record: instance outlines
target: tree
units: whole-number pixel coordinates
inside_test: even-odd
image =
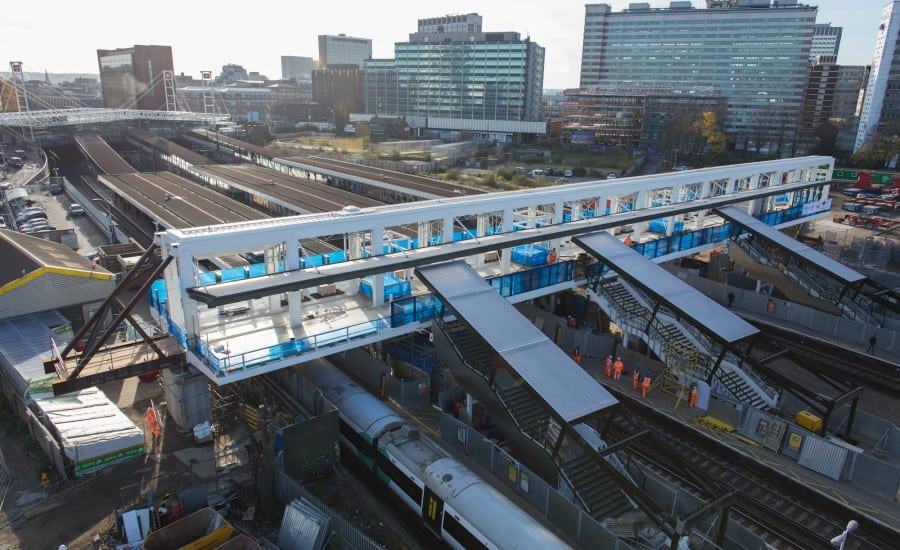
[[[691,153],[698,138],[694,125],[694,120],[692,115],[689,110],[682,108],[675,111],[673,117],[662,125],[660,140],[660,144],[663,149],[667,151],[667,162],[675,164],[677,156],[686,156]]]
[[[813,135],[817,141],[811,152],[813,155],[838,156],[839,152],[837,146],[837,138],[839,130],[838,126],[833,122],[826,120],[817,125],[813,131]]]
[[[725,150],[725,138],[724,134],[721,130],[718,118],[714,112],[707,111],[702,114],[700,118],[693,123],[693,129],[705,142],[707,151],[709,155],[716,157],[720,156]]]
[[[890,131],[877,131],[870,139],[866,141],[862,147],[853,154],[852,162],[855,167],[876,169],[885,168],[900,152],[900,141],[896,132]]]

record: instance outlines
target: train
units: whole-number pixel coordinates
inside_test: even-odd
[[[421,517],[430,531],[456,549],[541,549],[571,548],[568,544],[456,459],[435,442],[329,362],[320,358],[295,367],[301,375],[314,385],[339,409],[340,441],[375,476],[388,487],[408,507]]]

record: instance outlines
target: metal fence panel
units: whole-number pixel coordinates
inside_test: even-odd
[[[834,444],[814,435],[810,435],[804,440],[798,459],[798,464],[812,470],[839,481],[849,452],[847,448]]]
[[[603,527],[584,512],[581,512],[581,528],[578,533],[577,541],[583,548],[606,549],[622,549],[631,547],[621,541],[611,532]]]
[[[786,423],[770,414],[755,408],[747,407],[738,432],[750,439],[772,450],[777,451],[781,441],[781,436],[786,428]]]
[[[711,395],[707,412],[708,415],[735,427],[739,426],[741,419],[743,406],[738,403],[732,402],[719,396]]]
[[[549,494],[548,503],[548,519],[555,525],[560,528],[563,532],[575,535],[579,532],[579,527],[581,511],[570,502],[563,497],[560,493],[554,491]],[[578,538],[574,535],[573,538]]]
[[[308,500],[309,504],[331,517],[332,525],[339,535],[341,549],[368,550],[379,550],[384,548],[360,531],[345,519],[341,515],[324,504],[314,495],[299,483],[284,472],[283,457],[280,453],[275,460],[275,480],[276,496],[284,502],[289,502],[302,497]]]
[[[804,441],[808,436],[813,435],[811,432],[795,426],[788,426],[785,442],[780,452],[784,455],[796,460],[799,458],[800,452]]]
[[[896,466],[867,455],[856,454],[853,471],[850,476],[854,485],[879,493],[894,499],[900,494],[900,469]]]

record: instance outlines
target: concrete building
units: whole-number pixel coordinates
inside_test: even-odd
[[[335,35],[319,35],[319,66],[324,68],[334,65],[355,65],[361,68],[365,60],[372,58],[372,39],[349,37],[343,34]]]
[[[842,27],[832,27],[831,23],[815,24],[809,57],[810,63],[814,63],[819,56],[838,56],[842,32]]]
[[[479,30],[442,32],[434,29],[451,28],[481,29],[481,18],[476,14],[419,20],[419,28],[429,30],[409,34],[409,41],[395,43],[395,58],[391,60],[370,60],[365,63],[365,96],[366,114],[393,117],[405,117],[412,128],[472,132],[471,138],[505,141],[515,134],[545,132],[545,124],[539,120],[543,84],[544,48],[515,32],[483,32]]]
[[[869,77],[870,66],[839,66],[836,80],[831,121],[838,125],[837,147],[840,151],[849,152],[853,151],[859,124],[861,110],[864,99]]]
[[[214,82],[215,84],[224,85],[238,81],[246,81],[250,79],[250,76],[246,69],[240,65],[234,64],[227,64],[222,66],[222,69],[219,75],[215,78]]]
[[[335,118],[334,124],[336,128],[341,129],[348,123],[350,113],[359,112],[364,108],[361,70],[358,66],[350,64],[348,65],[334,65],[313,71],[312,78],[313,99],[318,103],[333,109]]]
[[[447,33],[466,32],[473,33],[482,31],[482,17],[476,13],[470,13],[463,15],[449,15],[440,17],[421,19],[418,20],[418,32],[423,33]]]
[[[894,0],[884,7],[878,29],[870,74],[861,112],[859,126],[854,146],[854,151],[858,150],[877,132],[897,133],[900,128],[900,67],[894,61],[898,51],[897,44],[900,33],[900,0]]]
[[[309,81],[311,78],[311,74],[315,66],[315,60],[309,57],[293,56],[281,56],[281,68],[282,74],[281,78],[285,80],[300,80]]]
[[[561,130],[562,137],[573,143],[585,144],[614,145],[629,147],[658,147],[662,141],[666,123],[671,120],[680,112],[687,112],[695,119],[705,112],[714,112],[721,118],[725,103],[723,96],[710,90],[674,90],[663,87],[612,85],[602,88],[564,90],[564,99],[560,107],[560,118],[564,121]]]
[[[672,1],[668,8],[651,9],[649,3],[631,3],[628,9],[615,13],[608,4],[587,4],[586,8],[580,84],[581,88],[620,82],[643,82],[663,84],[676,88],[711,87],[725,96],[727,108],[723,129],[739,148],[753,147],[756,140],[769,140],[793,131],[801,108],[817,8],[798,4],[796,0],[707,0],[707,9],[697,9],[688,1]]]
[[[174,72],[171,46],[136,45],[128,48],[109,50],[97,50],[98,61],[104,106],[108,108],[132,108],[144,110],[164,110],[167,104],[164,77],[165,71]]]

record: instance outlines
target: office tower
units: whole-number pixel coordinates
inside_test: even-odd
[[[418,33],[450,33],[463,32],[474,33],[482,31],[482,17],[475,13],[470,13],[463,15],[449,15],[440,17],[421,19],[418,20]]]
[[[522,39],[517,32],[443,31],[434,29],[481,28],[481,17],[476,14],[419,20],[419,28],[429,31],[409,34],[409,42],[395,43],[395,58],[391,60],[373,60],[366,63],[365,89],[367,114],[428,118],[429,129],[442,125],[448,129],[467,131],[483,130],[490,132],[489,125],[479,124],[472,121],[538,121],[543,84],[544,48],[527,38]],[[510,133],[526,132],[526,125],[505,124],[492,126],[499,129],[502,125]]]
[[[622,12],[613,12],[609,4],[588,4],[586,8],[580,84],[582,88],[624,82],[644,82],[662,84],[678,89],[709,87],[726,97],[725,132],[738,148],[759,147],[761,143],[793,133],[802,104],[817,7],[798,4],[795,0],[707,0],[707,9],[697,9],[688,1],[671,1],[669,8],[651,9],[649,3],[633,3]]]
[[[372,39],[349,37],[343,34],[335,35],[322,35],[318,36],[319,44],[319,65],[323,68],[333,65],[355,65],[361,68],[365,60],[372,58]]]
[[[832,27],[831,23],[815,24],[809,56],[810,63],[814,63],[818,56],[832,56],[837,57],[839,52],[840,42],[842,34],[842,27]]]
[[[312,71],[315,67],[315,62],[311,57],[291,56],[281,56],[281,66],[282,74],[281,78],[285,80],[311,80]]]
[[[359,112],[363,109],[363,88],[360,68],[352,63],[345,65],[332,65],[326,68],[315,69],[312,73],[312,80],[313,100],[321,105],[330,107],[334,110],[335,126],[341,130],[348,122],[350,113]]]
[[[859,150],[876,132],[885,132],[896,134],[900,128],[900,68],[895,68],[894,58],[898,52],[897,43],[900,32],[900,1],[895,0],[884,7],[876,39],[874,53],[867,87],[861,111],[858,130],[853,151]]]
[[[109,50],[97,50],[104,106],[108,108],[131,108],[145,110],[163,110],[167,107],[164,72],[174,72],[171,46],[137,45],[129,48]]]

